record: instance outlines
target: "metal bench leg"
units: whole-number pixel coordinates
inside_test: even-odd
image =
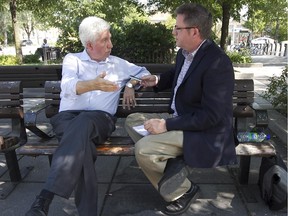
[[[12,182],[16,182],[21,181],[21,173],[19,167],[17,158],[15,150],[10,150],[12,151],[5,152],[5,157],[7,165],[9,172],[10,178]]]
[[[26,167],[20,171],[18,161],[15,150],[11,150],[4,153],[9,174],[11,181],[12,182],[5,182],[2,184],[0,184],[0,200],[6,199],[7,196],[11,193],[21,180],[27,176],[29,172],[34,168],[32,167]]]
[[[239,171],[238,176],[240,185],[241,184],[248,184],[249,177],[250,167],[251,156],[240,156],[240,160]]]
[[[9,174],[11,181],[12,182],[6,182],[0,185],[0,199],[4,199],[13,191],[16,186],[21,180],[21,173],[19,167],[17,158],[15,150],[11,150],[4,153]]]
[[[52,161],[53,157],[53,155],[48,155],[49,165],[51,166]]]

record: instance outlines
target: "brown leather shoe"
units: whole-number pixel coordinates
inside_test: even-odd
[[[25,215],[26,216],[47,216],[48,214],[49,206],[52,200],[46,199],[44,197],[38,196],[37,195],[36,199],[32,205],[30,209]]]
[[[199,190],[199,186],[195,184],[192,184],[191,189],[190,187],[189,192],[186,193],[176,200],[172,202],[167,206],[163,212],[167,215],[179,215],[187,211],[190,206],[192,203],[192,202],[196,200],[199,194],[198,192]]]

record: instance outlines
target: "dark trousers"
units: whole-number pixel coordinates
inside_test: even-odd
[[[97,216],[97,209],[98,185],[95,167],[95,163],[97,154],[95,146],[96,145],[105,141],[115,129],[115,118],[103,111],[63,111],[51,118],[51,123],[59,142],[59,146],[53,156],[51,167],[46,183],[45,189],[50,191],[60,196],[68,199],[73,191],[75,189],[75,203],[80,216]]]

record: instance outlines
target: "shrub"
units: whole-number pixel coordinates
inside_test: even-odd
[[[234,51],[230,52],[232,51],[227,52],[227,54],[230,58],[233,63],[251,63],[252,61],[251,55],[250,55],[248,50],[246,49],[242,49],[239,51]]]
[[[23,64],[29,64],[40,63],[39,56],[38,54],[34,54],[30,55],[24,55],[23,58]]]
[[[15,65],[20,64],[20,63],[19,59],[15,56],[11,55],[0,55],[0,65]]]
[[[270,82],[267,86],[267,88],[262,96],[262,97],[268,101],[272,104],[274,108],[278,109],[279,111],[280,112],[286,116],[287,116],[287,74],[288,66],[286,66],[283,70],[280,76],[274,76],[268,79]]]
[[[135,63],[171,63],[172,60],[174,60],[174,55],[175,41],[172,34],[170,29],[167,29],[165,25],[159,23],[153,24],[146,21],[133,21],[132,23],[126,24],[120,28],[112,28],[112,38],[114,46],[112,50],[112,54],[123,58]]]

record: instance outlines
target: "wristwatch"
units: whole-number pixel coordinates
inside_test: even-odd
[[[133,88],[133,84],[129,82],[127,82],[126,85],[128,88]]]

